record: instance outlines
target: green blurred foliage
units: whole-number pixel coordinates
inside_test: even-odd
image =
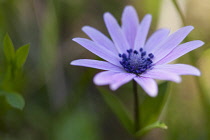
[[[107,90],[100,88],[102,89],[99,89],[102,94],[103,97],[105,101],[109,106],[114,113],[118,118],[127,130],[129,133],[133,134],[135,133],[134,128],[134,122],[131,118],[130,114],[128,113],[126,109],[123,105],[121,101],[114,95]]]
[[[95,119],[90,111],[84,111],[85,108],[80,108],[82,109],[74,108],[76,109],[72,112],[66,112],[68,113],[63,112],[57,119],[58,119],[53,126],[53,135],[52,139],[59,140],[73,139],[84,140],[99,140],[100,138],[99,134],[100,134],[100,130],[99,132],[96,123],[97,123]],[[97,131],[98,133],[96,133]]]
[[[70,66],[69,62],[75,59],[82,58],[96,58],[96,56],[87,51],[77,44],[70,40],[74,37],[86,37],[80,28],[85,25],[94,26],[103,32],[108,35],[104,25],[102,16],[104,12],[109,11],[120,21],[120,17],[124,6],[128,4],[132,5],[137,9],[140,19],[147,13],[151,13],[153,17],[152,31],[156,29],[160,13],[160,9],[164,0],[59,0],[0,0],[0,80],[1,84],[0,89],[0,139],[7,140],[60,140],[64,139],[71,140],[108,140],[106,139],[115,140],[116,139],[125,140],[133,138],[119,122],[110,109],[92,81],[93,76],[99,71],[87,68]],[[200,78],[196,79],[189,76],[184,76],[181,85],[173,84],[169,87],[166,83],[160,84],[160,93],[157,98],[150,98],[144,93],[140,93],[140,99],[142,103],[142,118],[145,124],[143,131],[136,135],[141,135],[152,128],[166,127],[157,120],[163,121],[168,126],[167,130],[154,129],[142,139],[148,140],[152,139],[159,140],[208,140],[206,132],[210,132],[210,128],[206,125],[209,120],[207,112],[210,107],[206,104],[202,105],[200,94],[205,95],[207,102],[209,102],[207,95],[209,95],[209,73],[208,50],[210,38],[207,14],[204,7],[197,5],[200,1],[193,0],[187,4],[186,22],[196,27],[190,36],[189,40],[200,39],[205,41],[206,45],[192,53],[181,58],[180,62],[194,65],[200,67],[204,75]],[[120,104],[126,107],[126,112],[132,115],[133,105],[131,84],[129,83],[116,91],[113,100],[120,100]],[[113,101],[112,103],[115,107],[119,105],[118,102]],[[107,98],[112,98],[107,88]],[[116,114],[121,114],[122,112],[116,109],[114,108]],[[11,40],[8,36],[4,39],[6,33],[10,34]],[[165,8],[165,12],[170,13],[170,9]],[[22,45],[30,42],[30,53],[29,50],[29,45]],[[195,13],[204,13],[202,17]],[[124,117],[120,121],[127,121]],[[24,108],[24,99],[26,103]],[[177,19],[180,17],[173,17]]]
[[[5,60],[5,68],[3,72],[2,70],[1,76],[2,74],[2,79],[0,82],[0,96],[3,96],[9,105],[15,108],[19,109],[23,109],[25,102],[22,96],[16,91],[20,86],[21,85],[16,83],[18,83],[22,80],[19,79],[22,79],[22,68],[27,58],[29,51],[29,45],[27,45],[21,46],[16,52],[13,43],[8,34],[6,34],[4,38],[3,45],[4,55],[6,59]]]
[[[153,98],[154,97],[145,96],[143,100],[141,102],[140,108],[141,120],[141,124],[143,127],[147,127],[146,126],[156,122],[157,121],[158,121],[160,115],[163,108],[164,107],[167,100],[168,94],[170,93],[169,90],[170,89],[168,85],[169,85],[168,82],[164,82],[164,83],[159,84],[159,93],[157,97]]]

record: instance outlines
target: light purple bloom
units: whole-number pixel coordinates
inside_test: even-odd
[[[158,86],[154,79],[173,81],[179,83],[181,79],[180,75],[192,75],[199,76],[200,72],[198,69],[192,66],[184,64],[166,64],[197,48],[203,45],[204,43],[198,40],[192,41],[179,45],[194,28],[191,26],[185,26],[169,36],[170,31],[167,29],[160,29],[155,32],[147,39],[148,32],[151,24],[152,16],[148,14],[139,22],[138,16],[135,10],[132,6],[126,6],[122,15],[122,26],[120,27],[115,18],[108,12],[104,14],[104,20],[109,33],[112,39],[111,40],[99,31],[94,28],[86,26],[81,29],[93,40],[82,38],[74,38],[73,40],[81,45],[93,53],[105,60],[105,61],[92,60],[88,59],[81,59],[72,61],[71,65],[90,67],[103,70],[107,70],[97,74],[94,78],[94,83],[97,85],[110,85],[111,90],[115,90],[124,84],[134,79],[145,91],[149,95],[153,97],[157,95],[158,91]]]

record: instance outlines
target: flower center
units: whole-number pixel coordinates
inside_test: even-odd
[[[154,56],[152,53],[150,53],[147,55],[146,51],[142,50],[144,49],[142,48],[141,47],[139,51],[130,49],[131,50],[127,50],[127,53],[119,54],[119,57],[123,59],[120,62],[120,63],[124,68],[127,72],[136,74],[138,75],[143,73],[152,67],[153,66],[152,62],[153,64],[152,58],[153,60]]]

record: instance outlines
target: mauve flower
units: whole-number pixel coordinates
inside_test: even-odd
[[[93,80],[96,85],[110,85],[111,90],[115,90],[124,84],[134,79],[145,91],[149,95],[153,97],[157,95],[158,91],[158,87],[156,81],[153,79],[173,81],[179,83],[181,79],[180,75],[192,75],[199,76],[200,72],[198,69],[192,66],[184,64],[166,64],[197,48],[203,45],[204,43],[198,40],[192,41],[186,43],[180,44],[189,33],[193,30],[193,26],[187,26],[182,28],[170,35],[169,36],[170,31],[167,29],[160,29],[155,32],[147,39],[148,32],[151,24],[152,16],[148,14],[139,22],[138,16],[135,10],[132,6],[126,6],[122,15],[122,26],[120,27],[115,18],[108,12],[104,14],[104,20],[109,33],[112,39],[111,40],[99,31],[94,28],[86,26],[81,29],[93,40],[82,38],[74,38],[73,40],[96,55],[105,60],[105,61],[92,60],[88,59],[81,59],[72,61],[71,65],[90,67],[103,70],[107,70],[96,74]]]

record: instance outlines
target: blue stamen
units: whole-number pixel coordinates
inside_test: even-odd
[[[144,48],[140,48],[139,53],[137,50],[133,50],[131,49],[127,50],[127,55],[126,53],[120,54],[119,55],[119,56],[121,59],[120,63],[127,72],[137,74],[137,75],[141,74],[145,72],[149,69],[151,69],[153,65],[152,62],[153,64],[152,58],[153,60],[154,56],[152,53],[150,53],[146,56],[147,52],[142,49]]]
[[[127,59],[127,57],[125,53],[123,53],[122,56],[123,59]]]
[[[147,55],[152,59],[153,57],[154,59],[154,55],[151,53]]]
[[[134,49],[134,54],[138,54],[139,53],[135,50]]]
[[[145,51],[141,53],[141,55],[142,57],[146,55],[146,52]]]
[[[139,48],[141,49],[138,51],[142,52],[143,50],[143,48]]]

